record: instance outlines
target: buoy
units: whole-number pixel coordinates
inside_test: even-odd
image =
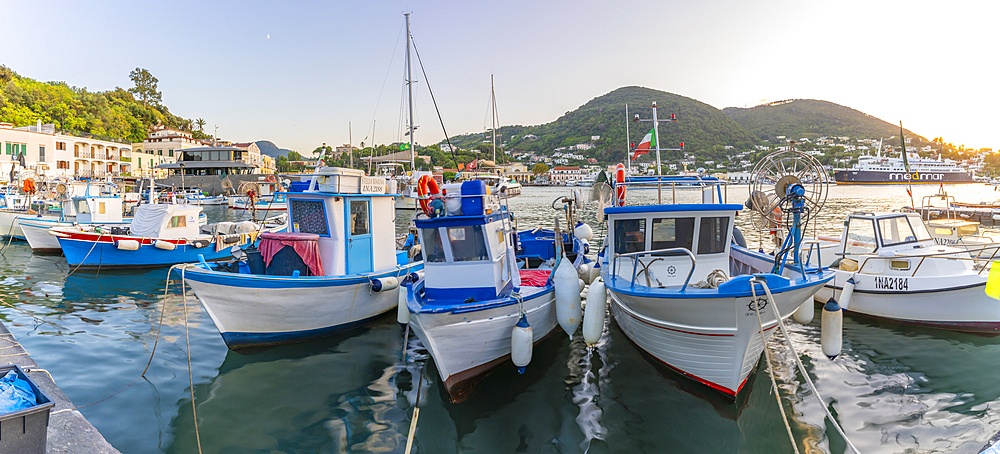
[[[139,241],[135,240],[118,240],[116,245],[117,249],[122,250],[127,250],[131,251],[138,250],[140,245]]]
[[[850,303],[856,283],[852,274],[845,284],[840,296],[840,305],[843,309],[847,309],[849,307]]]
[[[591,227],[587,224],[581,221],[582,222],[578,222],[574,230],[575,236],[585,241],[590,241],[593,237],[593,231]]]
[[[590,281],[592,282],[596,279],[601,275],[601,270],[598,264],[595,263],[593,267],[591,268],[590,273]]]
[[[793,317],[795,321],[803,325],[808,325],[812,320],[814,316],[814,301],[812,296],[809,296],[796,310],[793,314]]]
[[[557,321],[567,334],[572,337],[581,322],[580,296],[581,290],[577,273],[569,259],[563,254],[554,274],[554,279]]]
[[[586,282],[581,278],[578,279],[579,288],[581,289],[581,293],[584,292],[585,292]]]
[[[410,319],[410,314],[407,305],[407,300],[408,288],[403,287],[398,290],[397,313],[397,322],[404,325],[409,323]]]
[[[607,298],[605,286],[601,279],[597,279],[590,284],[587,297],[586,310],[584,315],[583,326],[583,333],[585,341],[588,346],[593,346],[599,341],[603,333],[606,313],[606,304]]]
[[[841,307],[834,298],[831,298],[824,304],[821,321],[821,346],[824,354],[831,359],[835,359],[841,352],[843,340],[842,330],[843,326],[843,311]]]
[[[391,290],[395,289],[399,287],[399,279],[393,276],[389,276],[387,277],[372,279],[371,284],[371,289],[375,292],[379,292]]]
[[[162,240],[156,240],[154,243],[154,247],[164,250],[174,250],[176,247],[176,245],[177,244]]]
[[[532,329],[528,323],[523,313],[511,332],[511,355],[512,361],[520,374],[524,373],[525,368],[530,362],[532,356],[533,342],[533,336]]]

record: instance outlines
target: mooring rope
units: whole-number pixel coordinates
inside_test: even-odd
[[[185,337],[189,380],[189,385],[193,418],[197,445],[199,454],[202,454],[202,450],[195,402],[195,398],[193,384],[193,375],[192,371],[190,350],[188,324],[188,311],[185,287],[186,285],[185,275],[186,267],[181,267],[181,290],[184,309]]]
[[[763,282],[754,277],[749,280],[750,285],[753,297],[752,305],[754,309],[760,329],[760,334],[762,345],[767,363],[769,375],[777,404],[788,436],[795,454],[799,454],[799,452],[796,441],[792,432],[783,406],[781,400],[778,387],[776,383],[775,374],[772,364],[770,353],[767,347],[767,343],[757,301],[756,284]]]

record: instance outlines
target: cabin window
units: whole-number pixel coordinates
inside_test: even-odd
[[[974,235],[978,233],[978,226],[975,224],[969,224],[971,225],[958,226],[958,233],[960,237],[963,236]]]
[[[426,229],[422,229],[422,235],[421,242],[423,250],[424,258],[427,262],[445,262],[446,258],[439,232],[437,228],[428,228]]]
[[[616,220],[614,224],[615,236],[615,253],[621,254],[625,253],[645,251],[646,219],[625,219],[623,220]]]
[[[729,230],[729,216],[724,217],[701,217],[699,236],[698,254],[707,254],[720,253],[724,252],[728,242]]]
[[[329,236],[327,218],[323,201],[305,200],[291,200],[290,204],[291,218],[294,223],[298,225],[298,232],[316,234],[325,236]]]
[[[171,228],[175,228],[186,227],[186,217],[182,215],[172,216],[167,227]]]
[[[455,262],[488,260],[489,257],[486,242],[483,233],[483,226],[479,225],[473,226],[451,227],[447,228],[453,256]]]
[[[694,232],[695,218],[657,218],[652,220],[651,243],[650,249],[654,250],[672,248],[684,248],[690,250],[692,247]]]
[[[76,200],[75,202],[76,206],[76,210],[78,214],[85,214],[90,213],[89,208],[89,207],[86,200],[84,199],[80,199],[82,200]]]
[[[365,235],[370,233],[368,200],[350,200],[351,226],[351,235]]]
[[[877,248],[875,236],[874,224],[871,219],[851,218],[848,224],[847,233],[844,252],[850,254],[861,254],[874,252]]]
[[[953,234],[953,230],[950,228],[934,227],[935,235],[950,236]]]
[[[883,245],[886,246],[916,242],[917,240],[915,235],[909,224],[904,216],[879,219],[878,223]]]
[[[99,214],[105,214],[106,212],[106,206],[105,202],[99,202]]]

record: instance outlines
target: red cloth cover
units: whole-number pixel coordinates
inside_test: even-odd
[[[540,287],[545,286],[551,273],[551,270],[520,270],[519,272],[522,286],[527,286]]]
[[[316,276],[324,275],[318,244],[319,235],[307,233],[277,233],[265,232],[260,235],[260,243],[258,248],[262,255],[266,265],[269,265],[275,254],[285,246],[291,246],[309,268],[311,275]]]

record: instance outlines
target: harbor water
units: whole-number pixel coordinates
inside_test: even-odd
[[[429,354],[411,332],[407,340],[393,312],[362,328],[325,339],[250,352],[231,352],[191,291],[183,295],[176,279],[165,294],[167,269],[74,271],[58,256],[33,255],[25,242],[5,244],[0,262],[0,317],[13,334],[111,444],[124,453],[192,453],[200,442],[204,453],[282,453],[403,452],[418,391],[420,409],[413,452],[542,453],[789,453],[793,451],[772,392],[764,357],[736,403],[671,371],[635,348],[608,316],[608,330],[598,346],[587,350],[580,331],[571,339],[557,331],[538,346],[523,376],[509,363],[480,382],[463,404],[450,404]],[[1000,428],[1000,383],[993,367],[1000,364],[1000,339],[896,325],[849,315],[845,317],[843,354],[832,362],[821,353],[818,315],[808,327],[788,321],[789,335],[825,401],[854,444],[864,453],[976,453]],[[782,403],[800,452],[849,452],[797,369],[781,334],[775,334],[769,345]],[[910,205],[905,186],[832,186],[825,208],[808,232],[839,237],[845,215],[853,211],[891,210]],[[550,227],[562,211],[552,209],[552,201],[569,193],[569,188],[525,187],[522,195],[508,201],[519,228]],[[946,186],[959,201],[992,202],[1000,197],[991,185]],[[587,203],[588,188],[579,188],[583,193],[582,219],[596,230],[590,250],[597,251],[602,230],[595,209]],[[662,202],[695,202],[701,196],[691,190],[661,191]],[[745,209],[736,220],[752,249],[759,244]],[[656,203],[656,190],[629,191],[628,203]],[[222,207],[206,207],[210,220],[236,219],[242,215]],[[743,204],[748,186],[730,186],[727,201]],[[397,211],[397,231],[404,231],[414,213]],[[913,187],[916,203],[939,188]]]

